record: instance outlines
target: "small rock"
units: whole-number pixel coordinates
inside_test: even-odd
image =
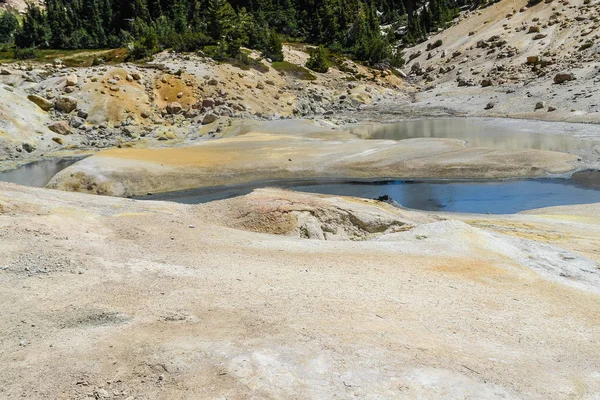
[[[64,142],[62,138],[58,137],[53,137],[52,140],[53,141],[60,145],[63,145]]]
[[[575,79],[575,77],[573,73],[569,73],[563,72],[555,75],[554,80],[555,83],[557,84],[561,84],[565,82],[571,81]]]
[[[490,102],[490,103],[487,104],[484,109],[487,110],[494,108],[494,104]]]
[[[202,123],[203,125],[210,124],[216,121],[219,117],[213,113],[207,113],[204,117],[202,121]]]
[[[84,125],[84,121],[82,118],[78,117],[72,117],[69,123],[71,127],[76,128],[78,128]]]
[[[94,389],[94,394],[97,399],[106,399],[111,397],[111,395],[104,389],[96,389],[95,391]]]
[[[182,112],[182,107],[180,103],[176,102],[172,102],[167,105],[167,113],[172,115],[179,114]]]
[[[63,121],[57,121],[48,126],[49,129],[53,132],[63,135],[68,135],[71,133],[69,125],[67,122]]]
[[[40,96],[33,94],[32,94],[28,96],[28,99],[34,103],[43,110],[45,111],[49,111],[52,107],[52,102]]]
[[[75,86],[78,84],[78,78],[76,75],[72,74],[70,75],[68,75],[66,79],[66,87]]]
[[[536,110],[540,109],[545,108],[545,103],[543,102],[537,102],[535,106],[535,110]]]
[[[22,145],[22,147],[27,153],[31,153],[36,150],[36,146],[33,144],[28,142],[24,142]]]
[[[215,103],[214,99],[210,98],[205,98],[207,99],[203,99],[202,103],[202,107],[209,108],[210,108],[214,107]]]
[[[56,109],[57,110],[62,112],[69,113],[76,109],[77,107],[77,101],[75,98],[68,96],[61,96],[56,100],[54,105]]]

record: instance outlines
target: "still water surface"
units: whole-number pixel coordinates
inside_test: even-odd
[[[596,172],[576,175],[574,179],[549,179],[491,182],[462,182],[392,181],[365,182],[355,181],[276,181],[255,183],[246,185],[207,188],[145,196],[139,199],[171,201],[188,204],[196,204],[225,199],[247,194],[255,189],[265,187],[278,187],[303,192],[360,197],[373,199],[388,196],[400,205],[410,208],[423,210],[474,213],[509,214],[531,209],[562,205],[594,203],[600,202],[600,173]]]

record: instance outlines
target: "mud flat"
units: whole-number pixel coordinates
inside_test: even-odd
[[[163,202],[150,202],[32,188],[0,182],[0,234],[3,242],[0,263],[0,300],[6,307],[0,315],[0,398],[218,398],[353,398],[591,398],[600,391],[600,328],[599,275],[600,205],[562,207],[509,216],[469,215],[416,212],[398,209],[375,201],[295,193],[281,190],[259,190],[241,198],[195,206]]]
[[[566,173],[577,169],[579,157],[572,154],[527,149],[511,150],[471,147],[463,140],[429,138],[403,140],[399,141],[346,139],[333,140],[281,134],[250,133],[238,137],[222,139],[184,148],[136,149],[115,149],[99,153],[75,164],[57,174],[47,187],[65,190],[119,196],[132,196],[202,187],[275,179],[350,178],[382,178],[493,179],[548,176]]]

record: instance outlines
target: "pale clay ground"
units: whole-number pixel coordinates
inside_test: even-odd
[[[402,210],[372,201],[300,194],[276,190],[260,190],[244,198],[196,206],[102,197],[0,184],[0,232],[3,253],[0,262],[0,299],[4,307],[0,317],[0,398],[87,398],[186,399],[209,398],[538,398],[595,398],[600,389],[599,223],[598,205],[557,208],[511,216],[445,215]],[[330,231],[330,240],[310,240],[299,237],[322,228]],[[348,236],[368,240],[348,241]]]
[[[600,399],[600,204],[550,208],[507,216],[430,213],[399,209],[373,201],[261,189],[241,198],[195,206],[95,196],[0,183],[0,350],[0,398],[63,399],[346,399],[431,398]],[[574,154],[468,148],[460,140],[420,139],[396,143],[388,141],[360,141],[339,131],[336,118],[315,123],[281,121],[287,128],[253,122],[234,124],[219,135],[227,138],[186,148],[110,150],[80,162],[56,177],[51,187],[122,196],[197,186],[199,178],[208,184],[271,178],[330,176],[376,177],[390,170],[399,177],[516,177],[561,174],[586,166]],[[596,63],[585,61],[572,66],[577,80],[559,87],[551,84],[552,74],[525,85],[523,81],[500,87],[456,87],[454,71],[435,82],[435,88],[419,93],[395,76],[349,89],[344,75],[334,70],[310,85],[335,101],[344,94],[367,106],[361,117],[387,121],[415,115],[494,115],[570,121],[598,122]],[[171,134],[166,146],[196,144],[189,120],[164,121],[157,110],[181,92],[184,107],[222,88],[241,97],[253,110],[291,113],[300,92],[280,88],[290,83],[271,70],[266,76],[191,60],[182,83],[166,72],[143,70],[141,83],[119,80],[120,92],[107,91],[106,79],[127,74],[133,66],[110,67],[104,71],[78,70],[80,84],[72,95],[90,115],[88,124],[118,124],[131,114],[142,127],[150,123],[139,116],[146,110],[165,130],[122,146],[153,146],[158,134]],[[62,92],[68,68],[38,83],[27,82],[25,71],[15,70],[0,79],[0,141],[11,165],[47,154],[70,154],[82,147],[84,135],[67,135],[60,146],[46,127],[52,119],[26,99],[28,91]],[[500,33],[521,51],[510,63],[520,65],[531,52],[557,51],[562,58],[575,44],[551,27],[548,38],[537,42],[514,28],[538,15],[544,20],[555,6],[569,19],[578,11],[563,3],[541,4],[505,20],[504,15],[526,2],[503,0],[440,34],[447,52],[465,51],[479,40]],[[472,67],[487,72],[497,63],[490,57],[452,60],[470,76]],[[307,53],[286,47],[287,60],[303,64]],[[559,107],[556,112],[532,111],[537,100]],[[38,147],[30,155],[10,153],[24,142]],[[163,55],[160,61],[174,71],[183,63]],[[221,87],[207,87],[205,75],[218,77]],[[566,27],[571,38],[577,37],[581,21]],[[270,78],[276,83],[258,91],[256,81]],[[426,51],[417,61],[427,67]],[[496,103],[491,111],[482,110],[489,101]],[[590,138],[599,133],[590,125]]]

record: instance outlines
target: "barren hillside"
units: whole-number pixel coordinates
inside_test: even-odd
[[[409,77],[424,90],[417,98],[422,105],[445,106],[472,114],[524,116],[534,118],[600,122],[600,35],[600,2],[583,0],[565,1],[548,1],[529,6],[526,0],[503,0],[486,8],[462,14],[459,21],[449,28],[432,36],[425,42],[407,51]]]

